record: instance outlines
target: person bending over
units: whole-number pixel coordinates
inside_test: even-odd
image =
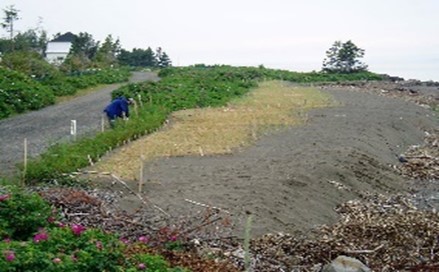
[[[114,128],[116,121],[117,118],[122,118],[120,119],[128,120],[130,114],[129,113],[129,105],[132,105],[135,101],[131,98],[127,99],[124,97],[119,97],[115,99],[108,105],[107,105],[104,111],[106,114],[109,121],[111,127]]]

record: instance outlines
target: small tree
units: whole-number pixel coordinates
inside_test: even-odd
[[[171,66],[171,61],[168,55],[163,51],[161,47],[158,47],[156,50],[156,59],[157,57],[156,63],[159,68],[163,68]]]
[[[102,44],[97,51],[95,58],[95,62],[96,61],[101,65],[105,66],[109,66],[116,63],[117,61],[117,56],[120,52],[121,51],[119,38],[115,41],[113,41],[112,35],[108,35],[105,40]]]
[[[14,22],[18,20],[19,19],[18,14],[19,10],[15,9],[16,8],[12,5],[3,10],[5,14],[5,16],[3,19],[3,23],[1,23],[2,28],[6,29],[9,33],[10,35],[10,40],[12,40],[14,35]]]
[[[96,54],[99,47],[99,43],[94,40],[92,35],[86,32],[81,32],[74,40],[71,47],[69,54],[72,55],[79,56],[87,58],[90,60],[94,58]]]
[[[360,48],[355,45],[352,41],[348,40],[347,42],[343,43],[340,41],[336,41],[332,46],[326,53],[327,58],[324,59],[323,64],[323,71],[327,72],[344,73],[351,73],[363,71],[367,71],[367,65],[360,61],[359,59],[363,57],[365,50]]]

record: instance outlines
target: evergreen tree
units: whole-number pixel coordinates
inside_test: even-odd
[[[143,60],[144,61],[142,66],[147,67],[156,67],[157,63],[156,61],[156,57],[153,51],[149,46],[145,51],[144,53]]]
[[[167,52],[163,52],[163,53],[159,59],[158,60],[158,67],[163,68],[168,67],[172,65],[171,61],[169,57],[166,53]]]
[[[135,48],[130,52],[124,49],[121,49],[119,55],[118,53],[117,59],[121,65],[125,65],[139,67],[148,67],[152,68],[159,67],[167,67],[171,65],[171,61],[169,57],[161,48],[157,48],[156,52],[154,53],[150,46],[146,49],[141,49]]]
[[[156,50],[156,63],[159,68],[162,68],[167,67],[171,65],[171,62],[169,56],[163,51],[161,47],[158,47]]]
[[[363,57],[365,50],[358,47],[350,40],[344,43],[340,41],[336,41],[328,51],[326,52],[327,58],[324,59],[323,64],[323,71],[329,72],[344,73],[350,73],[362,71],[367,71],[367,65],[358,60]]]
[[[40,31],[40,33],[33,29],[30,29],[25,32],[21,33],[19,33],[14,37],[15,49],[15,50],[22,51],[34,51],[42,55],[44,55],[45,49],[46,49],[47,39],[47,33],[44,31]]]
[[[120,65],[133,66],[132,63],[132,53],[124,49],[121,49],[118,55],[117,54],[117,59]]]
[[[98,48],[99,46],[99,42],[95,42],[95,41],[92,36],[92,35],[86,32],[81,32],[74,40],[71,47],[69,55],[73,55],[88,58],[88,60],[92,60],[95,56]]]
[[[99,63],[105,66],[108,66],[113,64],[116,63],[117,57],[117,56],[121,50],[120,47],[120,42],[119,40],[113,41],[112,35],[108,35],[105,40],[102,44],[97,51],[95,60]]]

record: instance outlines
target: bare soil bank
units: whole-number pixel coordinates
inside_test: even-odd
[[[305,231],[317,225],[334,223],[337,218],[334,208],[341,203],[354,198],[365,192],[394,193],[408,190],[408,183],[390,166],[399,163],[398,155],[402,153],[411,145],[422,142],[426,131],[439,127],[439,119],[435,113],[400,98],[385,97],[362,90],[353,90],[349,88],[322,88],[329,93],[341,104],[337,107],[316,110],[309,112],[308,122],[304,125],[286,129],[266,135],[253,146],[227,156],[179,157],[159,160],[146,164],[144,174],[147,180],[145,197],[175,217],[190,215],[205,209],[186,200],[190,200],[220,208],[229,211],[236,226],[236,234],[243,233],[244,222],[249,213],[254,215],[252,231],[254,235],[280,231],[285,232]],[[126,196],[120,203],[122,207],[132,211],[139,206],[135,196]],[[135,182],[130,182],[135,189]]]

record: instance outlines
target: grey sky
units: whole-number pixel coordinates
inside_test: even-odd
[[[439,81],[439,0],[356,0],[309,0],[305,1],[283,0],[225,0],[219,1],[197,0],[163,0],[159,1],[131,0],[120,1],[112,0],[1,0],[0,9],[13,4],[20,12],[21,20],[16,23],[17,30],[24,30],[36,26],[40,16],[43,18],[42,27],[48,31],[50,37],[59,32],[88,32],[97,40],[102,40],[109,34],[119,38],[124,48],[130,50],[134,47],[141,48],[161,46],[170,56],[175,65],[188,65],[197,63],[243,65],[255,65],[263,64],[267,67],[301,71],[320,70],[326,50],[337,40],[350,40],[367,51],[364,59],[371,71],[425,80],[433,79]],[[6,32],[2,30],[2,35],[6,36]]]

